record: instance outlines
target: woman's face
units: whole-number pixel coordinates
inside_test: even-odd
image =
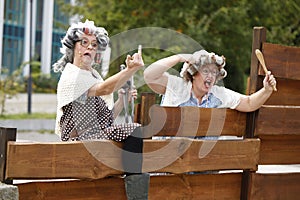
[[[81,40],[77,42],[76,41],[74,52],[74,64],[79,67],[82,68],[89,68],[93,64],[96,53],[98,46],[98,44],[95,36],[93,35],[88,35],[84,34]]]
[[[219,72],[217,66],[214,64],[207,64],[209,65],[202,66],[196,75],[193,76],[193,89],[197,91],[194,92],[207,93],[210,89],[215,83]]]

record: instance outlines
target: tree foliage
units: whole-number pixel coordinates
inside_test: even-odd
[[[142,27],[161,27],[173,30],[187,35],[200,43],[205,49],[226,56],[228,76],[225,80],[225,86],[232,89],[243,93],[245,89],[245,78],[249,75],[252,37],[252,30],[254,26],[265,26],[268,32],[267,37],[268,42],[272,42],[294,46],[299,46],[300,42],[300,0],[289,0],[285,1],[277,0],[267,0],[263,1],[259,0],[200,0],[196,1],[192,0],[158,0],[154,1],[138,0],[77,0],[75,5],[63,3],[61,7],[63,11],[71,15],[81,16],[82,20],[87,19],[95,21],[96,25],[105,27],[109,32],[111,36],[132,29]],[[146,65],[169,54],[165,51],[149,49],[142,51]],[[110,75],[114,74],[118,69],[117,64],[112,63]],[[148,90],[144,88],[141,90]]]

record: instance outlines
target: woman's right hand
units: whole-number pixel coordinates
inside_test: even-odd
[[[132,56],[128,55],[127,56],[126,60],[125,60],[127,68],[132,69],[137,69],[137,70],[142,67],[144,66],[144,61],[143,61],[141,52],[139,51],[138,53],[134,53]]]

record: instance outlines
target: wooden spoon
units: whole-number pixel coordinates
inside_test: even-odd
[[[255,53],[257,57],[260,62],[261,65],[266,75],[268,72],[268,71],[265,64],[264,58],[262,53],[258,48],[257,50],[256,48]],[[277,89],[275,85],[273,87],[274,92],[275,91],[277,91]]]

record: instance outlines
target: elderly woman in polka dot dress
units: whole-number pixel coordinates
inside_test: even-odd
[[[125,181],[126,192],[128,199],[148,199],[148,194],[149,174],[142,174],[142,155],[143,143],[140,125],[136,123],[124,124],[114,124],[114,110],[113,93],[121,88],[132,75],[144,65],[141,52],[136,53],[132,55],[127,55],[125,62],[127,67],[118,73],[104,80],[101,77],[97,71],[92,68],[97,51],[104,51],[109,43],[109,38],[107,32],[104,28],[95,26],[93,21],[86,20],[85,23],[79,23],[71,25],[62,41],[62,45],[61,52],[64,56],[53,65],[55,72],[61,72],[61,76],[57,88],[57,108],[56,133],[61,135],[62,141],[75,141],[104,139],[117,141],[123,143],[122,160],[123,168],[126,174]]]

